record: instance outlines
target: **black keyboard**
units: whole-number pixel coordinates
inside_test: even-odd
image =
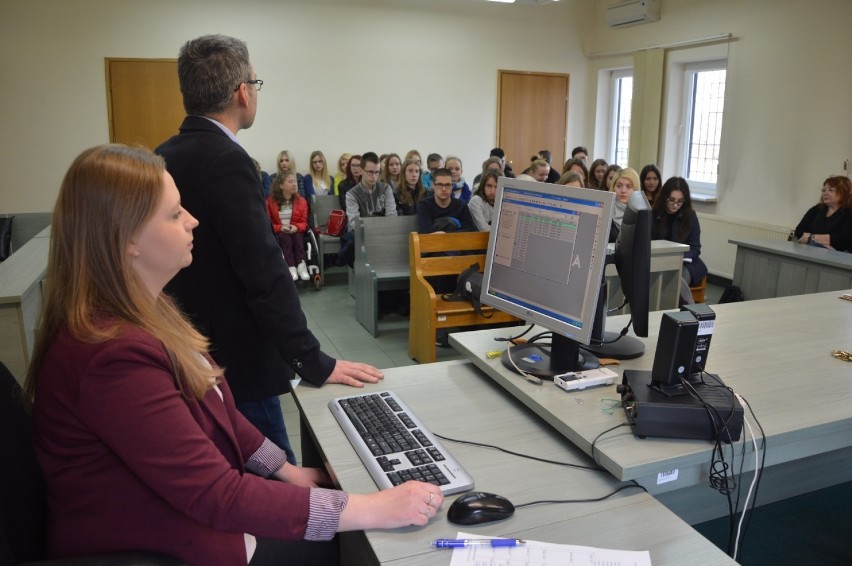
[[[399,398],[396,394],[389,391],[378,392],[334,399],[328,405],[336,419],[373,479],[381,490],[412,480],[428,482],[441,487],[442,493],[446,495],[468,490],[473,487],[473,479]]]

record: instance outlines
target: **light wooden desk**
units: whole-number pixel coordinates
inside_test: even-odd
[[[768,438],[767,470],[761,482],[759,503],[765,503],[852,480],[852,364],[831,357],[833,349],[852,350],[852,303],[837,299],[841,292],[825,293],[712,306],[717,316],[706,369],[719,375],[732,388],[750,402]],[[637,437],[625,426],[602,437],[595,446],[598,459],[618,480],[636,479],[677,514],[692,524],[728,514],[726,498],[708,487],[711,442]],[[602,399],[620,399],[614,385],[568,393],[548,383],[536,387],[503,367],[499,359],[486,359],[485,351],[502,348],[492,337],[507,334],[507,329],[451,334],[450,342],[478,366],[489,377],[588,454],[591,450],[591,443],[598,434],[627,420],[621,408],[608,415],[601,411]],[[614,369],[651,369],[661,313],[652,313],[644,357],[626,361]],[[620,330],[627,322],[625,315],[608,319],[607,330]],[[658,483],[658,475],[677,470],[677,481]],[[753,470],[753,452],[748,445],[744,470]]]
[[[680,285],[684,254],[689,250],[690,246],[665,240],[652,240],[651,245],[651,270],[649,306],[651,311],[677,308],[680,294]],[[617,307],[623,303],[624,297],[620,287],[620,280],[614,264],[606,265],[605,274],[608,285],[608,295],[607,304],[610,309]],[[629,307],[625,307],[623,313],[629,312]]]
[[[756,240],[728,240],[737,247],[733,283],[741,288],[747,300],[789,296],[852,288],[852,254],[810,246],[795,242]]]
[[[6,260],[0,264],[0,359],[20,382],[23,382],[34,344],[34,333],[42,305],[42,293],[41,284],[45,276],[51,229],[47,227],[26,243]]]
[[[459,530],[491,536],[499,536],[631,550],[650,550],[653,564],[734,564],[732,560],[648,494],[631,488],[599,503],[544,505],[520,509],[509,520],[477,526],[459,527],[446,521],[446,510],[456,496],[449,496],[437,517],[424,527],[352,533],[344,538],[346,564],[449,565],[451,552],[429,549],[429,542],[439,538],[454,538]],[[366,391],[394,390],[433,432],[454,438],[497,444],[508,449],[561,461],[591,465],[591,460],[557,432],[500,389],[468,362],[455,361],[389,369],[382,384],[366,386]],[[580,499],[606,495],[622,484],[605,472],[572,469],[540,463],[492,450],[448,442],[444,443],[475,479],[475,490],[498,493],[516,504],[548,498]],[[377,489],[326,405],[334,397],[359,394],[363,391],[339,385],[326,385],[320,389],[300,384],[293,394],[307,422],[307,431],[317,442],[339,487],[352,492],[369,493]]]

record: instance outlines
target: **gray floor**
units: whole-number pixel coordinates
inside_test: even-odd
[[[309,327],[321,343],[324,352],[336,358],[369,363],[381,369],[416,364],[408,356],[407,349],[409,318],[396,314],[387,314],[380,320],[378,337],[373,337],[355,320],[355,300],[349,293],[345,272],[328,275],[327,284],[317,291],[303,283],[299,283],[300,299]],[[281,397],[288,432],[297,457],[301,462],[300,449],[300,426],[298,412],[290,394]],[[715,304],[724,288],[709,284],[706,294],[707,304]],[[455,350],[448,348],[437,348],[438,362],[462,357]]]

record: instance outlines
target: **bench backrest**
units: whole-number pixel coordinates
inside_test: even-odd
[[[389,216],[380,217],[359,218],[356,224],[356,263],[369,263],[374,270],[379,271],[384,267],[392,267],[397,268],[408,263],[408,234],[417,229],[417,216]]]
[[[11,249],[13,253],[19,249],[37,234],[50,225],[52,214],[51,212],[37,212],[35,213],[25,213],[9,214],[9,216],[14,216],[12,226]]]
[[[420,276],[457,275],[474,263],[479,263],[481,271],[485,266],[485,254],[488,244],[489,232],[457,232],[440,234],[424,234],[412,233],[409,237],[411,272]],[[453,255],[442,255],[447,252],[454,252]]]
[[[325,195],[313,195],[313,204],[312,209],[314,226],[317,227],[327,225],[331,210],[340,209],[340,202],[338,195],[327,194]]]

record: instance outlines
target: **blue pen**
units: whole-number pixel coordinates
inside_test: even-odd
[[[471,546],[511,547],[523,544],[526,542],[520,539],[501,539],[439,539],[431,543],[435,548],[461,548]]]

